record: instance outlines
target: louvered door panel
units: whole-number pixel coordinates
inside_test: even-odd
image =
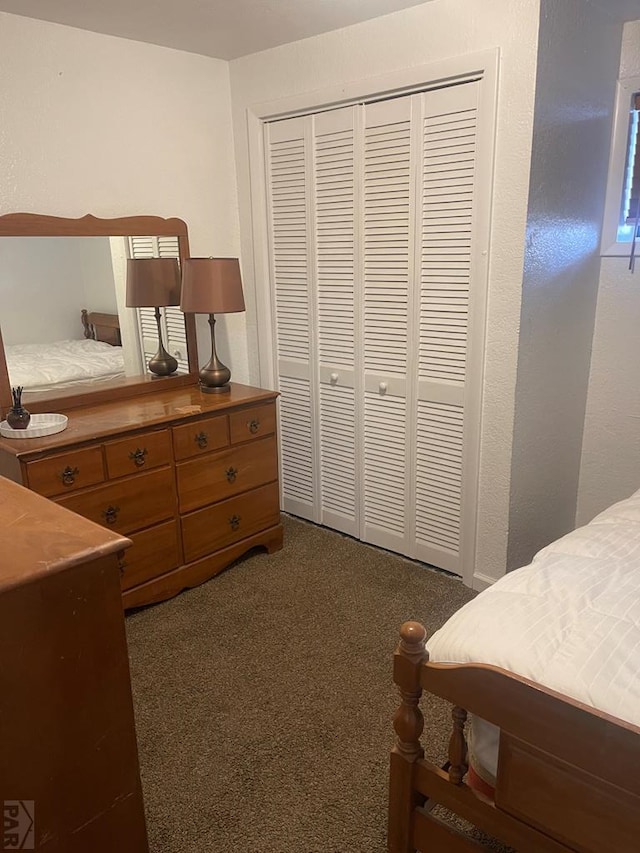
[[[468,346],[476,162],[478,82],[423,94],[422,99],[422,147],[419,267],[418,404],[416,430],[416,557],[455,572],[462,573],[460,548],[463,500],[464,399]]]
[[[269,239],[272,289],[275,324],[275,343],[280,401],[280,441],[283,503],[284,510],[312,520],[318,520],[317,477],[317,394],[314,388],[314,366],[312,360],[315,350],[311,332],[312,326],[313,268],[310,236],[311,176],[311,158],[307,140],[311,118],[297,118],[266,125],[267,202],[269,213]]]
[[[411,140],[412,98],[407,97],[365,106],[362,223],[362,254],[363,262],[362,301],[363,345],[362,356],[365,392],[365,406],[363,440],[363,494],[362,539],[405,554],[408,547],[406,519],[409,453],[406,394],[409,330],[412,195]]]
[[[164,327],[166,331],[167,350],[178,361],[178,371],[188,373],[188,360],[186,336],[185,317],[178,307],[167,306],[164,310]]]
[[[360,499],[357,493],[355,418],[355,399],[353,387],[339,386],[321,382],[320,386],[321,482],[322,522],[333,528],[352,535],[357,535],[357,507]]]
[[[419,402],[416,432],[416,544],[438,550],[437,566],[459,573],[458,555],[461,530],[463,421],[463,408],[459,405]]]
[[[282,487],[286,510],[306,518],[313,518],[314,504],[314,480],[313,447],[315,436],[315,427],[312,416],[313,404],[309,380],[281,376],[279,385],[280,395],[280,415],[281,419],[280,436],[282,459]]]
[[[274,124],[270,130],[270,196],[272,239],[272,260],[274,272],[278,359],[309,363],[311,355],[310,336],[310,305],[311,293],[307,204],[308,182],[307,171],[308,165],[303,118]]]
[[[354,109],[350,108],[322,113],[313,119],[314,152],[313,193],[316,255],[317,345],[319,368],[320,501],[321,519],[323,523],[352,535],[358,535],[356,443],[355,359],[356,337],[354,281],[355,275],[355,170]]]
[[[364,146],[363,256],[364,368],[366,372],[405,377],[407,368],[409,290],[411,187],[411,98],[404,98],[367,106]]]
[[[398,396],[381,396],[374,391],[366,391],[364,397],[364,452],[365,470],[363,492],[363,540],[393,550],[402,550],[399,545],[404,536],[406,516],[406,456],[407,448],[406,399]]]

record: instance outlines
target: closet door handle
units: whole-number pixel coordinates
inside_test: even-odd
[[[194,436],[194,440],[202,450],[208,446],[208,434],[202,431]]]
[[[387,392],[388,388],[388,384],[385,382],[380,382],[379,385],[379,390],[380,394],[384,394]]]
[[[330,375],[330,380],[331,384],[337,384],[337,383],[339,379],[339,374],[337,373],[333,373],[331,374]]]
[[[79,469],[76,467],[67,466],[61,473],[60,475],[62,482],[65,486],[74,484],[76,476],[79,474]]]

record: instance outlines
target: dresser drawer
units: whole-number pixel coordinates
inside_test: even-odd
[[[103,482],[105,478],[102,450],[101,446],[96,446],[83,449],[79,449],[26,464],[28,487],[46,497],[51,497]]]
[[[275,433],[276,427],[276,417],[275,404],[269,404],[240,410],[229,415],[230,439],[232,444],[240,443]]]
[[[105,444],[105,455],[108,477],[112,479],[169,464],[171,460],[170,430],[163,430],[130,437]]]
[[[57,502],[71,510],[104,526],[122,533],[127,533],[147,527],[170,518],[175,514],[175,492],[172,468],[164,468],[131,477],[64,498],[58,498]]]
[[[125,590],[135,586],[178,567],[181,562],[178,533],[177,522],[173,520],[155,526],[140,532],[131,534],[130,538],[133,544],[125,553],[123,562],[124,568],[121,578],[121,588]]]
[[[191,562],[212,552],[225,547],[279,523],[280,518],[279,505],[279,488],[276,482],[221,502],[183,517],[182,524],[183,547],[186,562]]]
[[[277,479],[278,471],[275,436],[243,446],[232,448],[221,452],[210,454],[176,466],[180,512],[186,512],[251,489]]]
[[[186,459],[228,446],[229,441],[228,434],[228,418],[224,415],[217,416],[204,419],[173,428],[173,446],[176,460]]]

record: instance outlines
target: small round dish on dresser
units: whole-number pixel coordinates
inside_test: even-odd
[[[47,436],[63,431],[66,427],[68,422],[67,416],[60,414],[55,414],[47,413],[45,414],[32,414],[29,424],[26,428],[18,429],[12,429],[6,420],[0,422],[0,435],[5,438],[19,439],[36,438]]]

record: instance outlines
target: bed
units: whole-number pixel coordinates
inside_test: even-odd
[[[8,372],[13,386],[22,386],[25,392],[38,392],[71,387],[79,383],[96,382],[118,378],[125,375],[119,324],[117,315],[92,312],[82,309],[81,320],[84,330],[84,338],[41,344],[21,344],[4,346]]]
[[[509,574],[466,605],[427,641],[425,628],[415,621],[403,624],[394,660],[394,677],[402,701],[393,721],[397,737],[391,756],[388,849],[394,853],[418,850],[464,852],[484,849],[482,843],[440,818],[436,804],[445,807],[491,836],[520,851],[542,852],[623,853],[640,850],[640,527],[640,491],[538,553],[530,565]],[[421,739],[423,723],[419,700],[424,690],[452,704],[452,728],[446,764],[441,768],[425,757]]]

